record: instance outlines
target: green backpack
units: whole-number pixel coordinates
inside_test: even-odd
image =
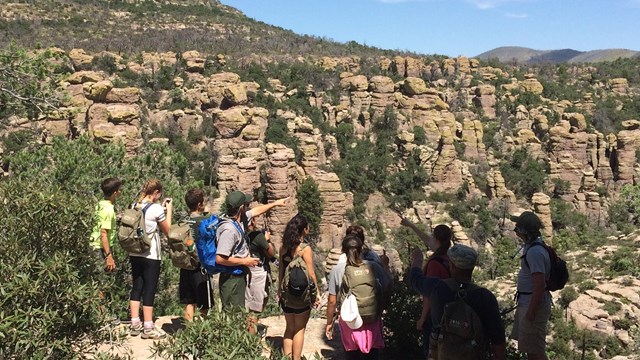
[[[346,265],[344,274],[342,280],[340,292],[340,302],[342,303],[348,294],[353,294],[356,298],[359,314],[363,321],[363,324],[368,324],[376,321],[382,312],[382,291],[380,282],[376,279],[373,265],[366,260],[359,266],[354,266]]]
[[[433,354],[433,358],[437,360],[483,360],[488,358],[489,353],[488,340],[486,336],[480,319],[477,314],[464,300],[469,293],[480,288],[473,284],[467,284],[464,288],[460,288],[460,284],[452,279],[443,280],[453,293],[455,293],[455,300],[446,304],[444,310],[442,319],[436,331],[437,335],[437,339],[431,338],[431,342],[436,341],[437,345],[437,350]]]
[[[282,293],[282,300],[285,306],[292,309],[303,309],[313,304],[316,294],[315,284],[311,280],[307,266],[302,256],[296,254],[285,269],[283,278]],[[301,254],[303,250],[307,245],[303,243],[300,247],[299,253]]]
[[[198,268],[199,264],[195,243],[195,239],[193,227],[197,220],[183,220],[175,224],[171,225],[168,236],[168,244],[171,260],[173,265],[179,268],[187,270],[194,270]]]
[[[153,204],[148,204],[141,209],[138,203],[134,208],[129,208],[125,210],[120,220],[117,236],[120,245],[125,251],[136,254],[142,254],[149,250],[151,243],[151,239],[146,231],[145,220],[145,216],[147,209]]]

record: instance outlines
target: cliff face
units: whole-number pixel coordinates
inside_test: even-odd
[[[540,95],[544,89],[532,72],[520,80],[512,78],[498,87],[481,82],[510,77],[504,70],[480,66],[476,60],[463,58],[426,62],[416,57],[377,58],[379,70],[389,74],[371,76],[361,75],[358,57],[326,57],[310,60],[328,72],[349,69],[338,73],[337,98],[308,86],[305,95],[277,79],[268,78],[268,89],[229,70],[210,71],[211,60],[221,67],[228,59],[218,56],[214,60],[196,51],[141,54],[135,61],[110,53],[90,54],[78,48],[67,52],[57,49],[73,71],[59,85],[59,91],[67,94],[61,108],[35,121],[13,117],[0,135],[35,126],[42,130],[42,140],[47,144],[55,135],[70,138],[85,134],[100,142],[123,141],[129,153],[134,153],[148,141],[168,142],[157,134],[169,131],[188,139],[190,131],[206,128],[213,129],[214,134],[192,145],[194,149],[211,148],[216,155],[217,187],[221,196],[209,206],[216,211],[225,195],[236,189],[256,194],[264,186],[267,201],[289,196],[295,198],[297,186],[307,177],[313,177],[318,184],[324,203],[320,244],[327,249],[337,246],[347,225],[346,212],[353,207],[353,195],[344,191],[337,175],[329,170],[333,161],[340,159],[336,137],[318,128],[318,123],[303,113],[285,109],[271,110],[253,104],[256,96],[271,98],[277,103],[301,96],[322,114],[324,123],[331,128],[349,122],[357,139],[371,138],[374,120],[389,110],[397,117],[397,133],[389,151],[399,154],[398,161],[387,170],[391,173],[403,169],[409,156],[416,160],[431,181],[421,190],[426,194],[437,192],[453,193],[466,186],[467,192],[500,203],[507,201],[511,210],[517,210],[515,192],[507,188],[496,154],[508,154],[523,147],[530,156],[549,163],[548,194],[554,193],[554,178],[567,185],[559,196],[577,211],[600,223],[606,220],[606,201],[600,196],[604,192],[614,196],[622,185],[638,183],[636,154],[640,146],[640,120],[623,120],[620,132],[607,134],[592,130],[585,117],[593,103],[592,97],[571,104],[545,99],[536,106],[518,105],[505,116],[503,104],[526,94]],[[154,76],[159,68],[182,65],[185,71],[171,80],[171,91],[159,90],[154,97],[142,96],[146,90],[124,83],[120,75],[126,72],[139,76]],[[296,151],[283,145],[266,142],[266,131],[275,117],[286,122],[286,130],[299,144]],[[274,210],[269,215],[269,224],[277,235],[296,211],[295,202],[291,208]],[[601,85],[620,96],[631,96],[639,91],[617,77]],[[528,200],[551,227],[548,195],[540,194]],[[486,147],[485,132],[499,111],[503,127],[495,133],[491,148]],[[119,71],[111,74],[95,70],[94,59],[107,56]],[[424,140],[417,141],[417,128],[422,129]],[[569,107],[583,109],[583,112],[567,111]]]

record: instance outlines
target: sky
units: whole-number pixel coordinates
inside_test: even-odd
[[[463,55],[471,57],[500,46],[519,46],[542,50],[572,49],[582,51],[612,48],[623,48],[640,51],[640,0],[220,0],[224,4],[237,8],[249,17],[299,33],[328,38],[340,42],[353,41],[385,49],[405,50],[423,54],[438,54],[453,57]]]

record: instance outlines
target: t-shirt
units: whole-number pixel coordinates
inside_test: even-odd
[[[498,303],[492,292],[484,288],[479,288],[468,292],[465,301],[476,313],[480,319],[486,336],[490,341],[492,345],[500,345],[505,343],[505,336],[504,325],[501,318]],[[419,268],[412,268],[407,278],[413,288],[422,294],[430,297],[431,303],[430,313],[433,324],[440,324],[444,311],[445,305],[455,299],[455,294],[446,284],[443,280],[437,278],[425,276]]]
[[[526,244],[523,250],[523,254],[526,254],[526,262],[523,256],[520,261],[521,265],[517,281],[517,290],[520,294],[518,298],[518,305],[526,305],[530,304],[531,294],[530,294],[533,290],[533,284],[532,273],[541,273],[545,274],[545,280],[549,280],[551,263],[550,261],[549,254],[543,246],[532,246],[532,244],[538,242],[542,243],[542,240],[539,238],[530,244]],[[549,291],[545,291],[543,299],[543,304],[551,303],[551,295]]]
[[[341,287],[342,281],[347,263],[345,262],[336,264],[329,274],[329,294],[334,295],[338,295]],[[379,280],[382,288],[386,288],[389,284],[390,279],[387,276],[382,267],[379,263],[374,261],[364,260],[364,262],[369,264],[374,268],[375,278]]]
[[[101,229],[107,229],[107,237],[110,247],[114,246],[116,239],[116,216],[114,206],[111,201],[103,199],[97,203],[95,217],[97,221],[94,226],[91,235],[90,245],[92,249],[97,250],[102,249],[101,234]]]
[[[151,240],[150,248],[146,252],[138,254],[133,253],[129,253],[130,256],[142,257],[154,260],[161,260],[161,244],[158,223],[166,220],[166,215],[162,206],[157,203],[152,203],[147,209],[145,213],[145,225],[146,231]],[[142,209],[150,203],[143,202],[139,204]],[[138,204],[134,204],[135,207]]]
[[[269,257],[267,253],[269,248],[269,244],[264,233],[258,230],[254,230],[248,234],[250,242],[250,252],[253,257],[257,257],[266,269],[268,261],[267,257]]]
[[[426,272],[425,270],[425,275],[442,279],[446,279],[450,277],[450,273],[448,268],[443,264],[448,264],[448,256],[444,255],[442,256],[434,256],[430,257],[427,263]]]

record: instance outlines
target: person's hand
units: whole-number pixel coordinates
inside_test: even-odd
[[[252,267],[258,266],[260,258],[251,257],[247,257],[249,258],[245,258],[244,263],[245,266]]]
[[[333,323],[329,324],[327,324],[325,328],[325,335],[328,340],[332,340],[333,338]]]
[[[173,203],[172,198],[167,198],[163,201],[162,205],[166,212],[167,211],[172,210],[173,206]]]
[[[416,248],[412,251],[411,256],[411,267],[415,267],[422,268],[422,265],[424,260],[424,256],[422,252],[419,248]]]
[[[285,198],[279,199],[274,202],[275,206],[283,206],[287,204],[287,202],[290,198],[291,197],[287,197]]]
[[[264,232],[265,239],[269,242],[270,241],[270,237],[271,235],[270,230],[269,232],[268,230]]]
[[[416,322],[416,330],[421,331],[423,330],[424,324],[426,320],[425,318],[421,317]]]
[[[318,296],[317,295],[313,305],[315,307],[313,308],[318,308],[321,302],[321,298]]]
[[[110,255],[106,257],[105,262],[105,271],[110,272],[114,271],[116,267],[115,262],[112,255]]]

